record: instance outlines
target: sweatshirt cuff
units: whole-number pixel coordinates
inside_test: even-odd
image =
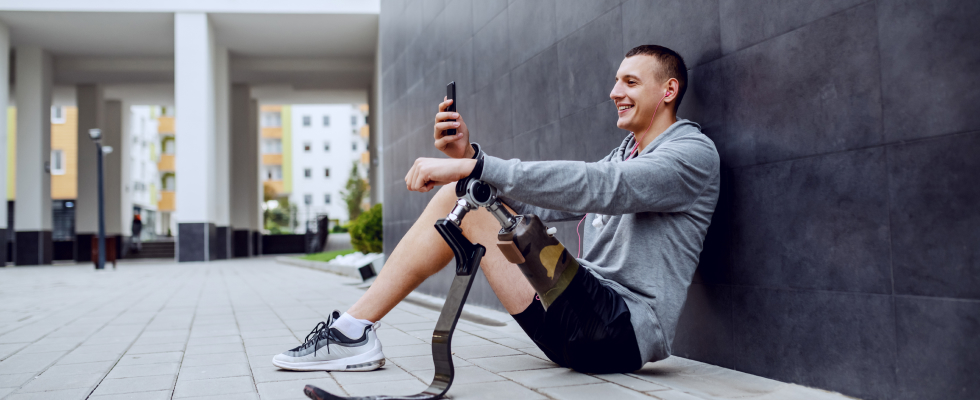
[[[474,156],[471,158],[477,160],[477,162],[470,174],[467,177],[467,179],[472,179],[481,180],[482,174],[484,167],[484,160],[485,154],[478,143],[470,143],[475,152]]]
[[[472,159],[482,159],[485,155],[486,154],[482,151],[482,147],[477,143],[471,143],[471,147],[472,147],[475,153]]]

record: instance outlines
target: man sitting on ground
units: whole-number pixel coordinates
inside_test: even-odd
[[[610,96],[619,112],[617,126],[632,133],[599,162],[560,161],[526,162],[500,159],[483,153],[478,145],[469,143],[469,132],[459,113],[445,111],[450,101],[440,103],[434,126],[435,145],[451,159],[418,158],[405,178],[408,190],[425,192],[444,184],[396,247],[372,286],[345,314],[334,311],[328,321],[317,326],[304,344],[274,357],[273,365],[292,370],[373,370],[385,364],[381,346],[374,331],[375,324],[427,278],[447,266],[454,254],[432,226],[452,209],[457,199],[453,181],[474,176],[496,187],[505,204],[518,214],[537,214],[543,221],[590,220],[585,226],[584,256],[577,261],[582,265],[564,291],[546,310],[521,272],[494,245],[500,225],[484,208],[469,212],[461,229],[471,242],[487,244],[487,252],[481,264],[487,280],[504,307],[547,356],[557,364],[584,372],[606,373],[634,371],[647,362],[668,358],[675,329],[719,194],[719,159],[714,145],[694,122],[676,119],[676,112],[686,90],[687,70],[682,58],[673,50],[648,44],[629,50],[621,64]],[[458,129],[455,137],[442,134],[446,129]]]

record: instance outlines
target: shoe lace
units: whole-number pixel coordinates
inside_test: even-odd
[[[312,331],[308,334],[304,340],[304,344],[299,348],[302,349],[312,346],[314,347],[314,357],[316,353],[319,347],[318,344],[322,337],[327,340],[326,347],[329,355],[330,353],[330,346],[331,336],[329,333],[329,327],[333,319],[331,315],[326,322],[322,321],[316,325]]]

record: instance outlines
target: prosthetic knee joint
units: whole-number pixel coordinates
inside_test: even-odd
[[[546,310],[565,290],[579,269],[579,265],[576,260],[554,236],[556,228],[547,228],[537,216],[532,214],[515,216],[508,211],[498,199],[496,188],[484,182],[472,178],[457,182],[456,193],[460,200],[446,219],[459,225],[465,213],[478,207],[486,207],[500,224],[497,246],[508,260],[517,265],[539,296]]]

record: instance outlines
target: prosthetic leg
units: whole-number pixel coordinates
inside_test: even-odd
[[[579,269],[579,264],[554,236],[555,228],[546,228],[536,215],[512,215],[497,198],[496,188],[478,180],[466,179],[457,183],[456,192],[459,199],[447,218],[438,220],[434,226],[453,251],[456,262],[456,274],[433,333],[432,348],[435,370],[434,379],[427,389],[418,394],[406,396],[388,396],[346,397],[337,396],[311,385],[304,387],[304,393],[313,400],[421,400],[438,399],[447,392],[454,378],[454,369],[451,353],[451,338],[486,249],[483,245],[471,243],[463,234],[460,227],[464,216],[470,211],[479,207],[486,207],[498,221],[502,227],[498,234],[498,247],[509,261],[518,265],[537,293],[546,309],[562,293]]]

